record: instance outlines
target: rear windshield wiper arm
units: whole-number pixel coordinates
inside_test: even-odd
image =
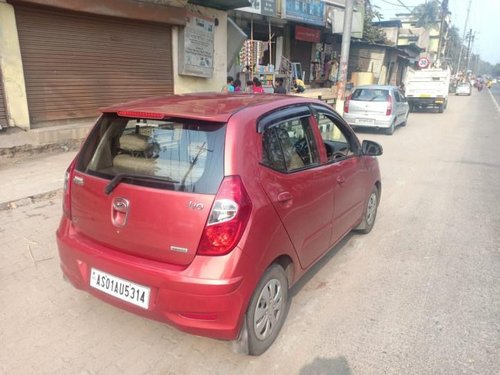
[[[108,196],[122,180],[127,179],[134,179],[152,181],[156,181],[168,183],[176,183],[180,182],[168,177],[153,176],[121,173],[115,176],[105,187],[104,192]]]

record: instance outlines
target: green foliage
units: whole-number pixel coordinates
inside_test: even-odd
[[[427,29],[434,26],[439,22],[440,12],[440,5],[438,0],[431,0],[427,2],[416,6],[412,12],[412,14],[415,18],[417,20],[416,25],[418,27],[423,27]]]
[[[459,58],[460,51],[463,41],[459,34],[459,30],[456,26],[452,26],[448,31],[447,39],[446,44],[446,52],[445,50],[446,61],[455,68]]]
[[[368,0],[365,5],[364,19],[363,34],[363,40],[367,41],[371,43],[380,43],[385,44],[386,40],[385,38],[386,36],[384,32],[378,27],[373,25],[372,23],[375,19],[377,20],[381,20],[382,16],[380,12],[374,9]]]
[[[494,78],[495,77],[500,77],[500,63],[497,63],[493,68],[492,70]]]

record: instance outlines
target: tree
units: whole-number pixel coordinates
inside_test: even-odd
[[[456,69],[456,65],[458,61],[461,47],[463,43],[463,41],[459,34],[459,30],[456,26],[452,26],[448,31],[446,46],[445,58],[448,63]]]
[[[434,26],[439,22],[440,18],[440,11],[441,7],[438,0],[431,0],[415,7],[412,12],[412,16],[416,19],[416,27],[423,27],[427,29]]]
[[[365,6],[364,18],[363,33],[363,37],[362,39],[371,43],[380,43],[385,44],[386,38],[385,32],[378,27],[373,25],[372,23],[374,19],[381,20],[382,16],[380,12],[373,8],[370,1],[366,1]]]
[[[493,68],[493,75],[496,77],[500,77],[500,63],[497,63]]]

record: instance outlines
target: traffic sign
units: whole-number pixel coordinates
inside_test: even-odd
[[[430,62],[428,58],[426,57],[421,57],[418,61],[418,67],[421,68],[427,68],[429,66]]]

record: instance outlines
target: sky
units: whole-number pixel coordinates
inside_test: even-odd
[[[472,29],[475,34],[473,49],[473,53],[479,53],[481,59],[494,65],[500,62],[500,0],[450,0],[448,7],[451,13],[452,25],[457,26],[460,31],[460,36],[464,37],[464,29],[469,1],[471,1],[471,6],[468,24],[466,30]],[[409,11],[400,2],[412,9],[417,5],[425,3],[425,0],[384,0],[371,0],[371,4],[378,7],[384,17],[383,20],[388,20],[394,17],[395,13],[406,13]]]

